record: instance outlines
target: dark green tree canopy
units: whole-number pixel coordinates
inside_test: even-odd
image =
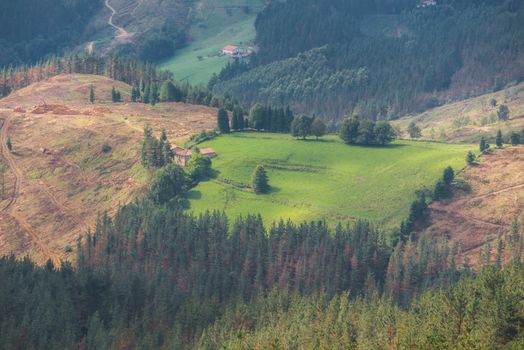
[[[263,166],[262,165],[258,165],[255,170],[252,176],[252,185],[253,191],[257,194],[263,194],[268,193],[270,189],[268,176]]]
[[[224,108],[220,108],[218,111],[217,116],[217,127],[220,133],[226,134],[230,133],[230,128],[229,117],[227,112]]]

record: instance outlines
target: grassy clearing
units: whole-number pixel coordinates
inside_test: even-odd
[[[398,224],[406,216],[417,189],[432,186],[448,164],[458,170],[465,166],[465,155],[473,146],[401,141],[384,148],[346,146],[334,135],[319,141],[296,141],[288,135],[250,133],[238,133],[208,142],[201,145],[215,148],[219,156],[213,160],[213,166],[219,173],[217,179],[204,182],[190,192],[190,210],[197,213],[210,209],[224,210],[233,217],[241,214],[261,213],[267,223],[277,220],[290,218],[297,221],[324,219],[331,221],[346,221],[358,218],[368,219],[388,227]],[[252,172],[258,164],[263,164],[268,172],[272,189],[271,194],[258,196],[243,188],[242,184],[249,186]]]
[[[210,0],[200,2],[196,9],[197,19],[190,32],[192,39],[189,46],[177,52],[175,57],[164,62],[160,67],[172,71],[177,79],[182,81],[186,80],[193,84],[206,84],[214,73],[218,73],[227,63],[230,59],[225,56],[217,56],[218,52],[227,44],[242,44],[253,40],[255,36],[254,23],[257,13],[263,8],[264,4],[261,0],[227,0],[221,1],[221,6],[216,6],[214,2]],[[249,13],[244,12],[243,6],[248,6]]]

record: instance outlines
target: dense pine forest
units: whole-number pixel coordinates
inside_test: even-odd
[[[354,113],[373,118],[396,118],[404,113],[423,110],[440,104],[451,99],[458,99],[499,89],[510,83],[524,79],[524,67],[521,63],[524,52],[522,37],[524,33],[524,4],[521,0],[491,1],[487,0],[467,1],[450,0],[436,1],[437,5],[419,6],[420,1],[392,1],[293,0],[285,2],[274,2],[259,15],[256,22],[258,52],[248,65],[240,63],[226,67],[223,72],[211,80],[210,85],[217,91],[229,91],[244,102],[257,102],[291,106],[295,112],[312,112],[332,119]]]
[[[265,228],[261,217],[257,215],[232,219],[219,212],[207,213],[196,217],[182,212],[184,194],[187,189],[184,171],[171,164],[158,175],[145,198],[120,208],[114,219],[104,214],[99,217],[94,232],[89,232],[78,240],[76,267],[66,263],[58,270],[50,263],[39,268],[27,259],[19,261],[9,256],[0,260],[0,343],[2,348],[91,349],[120,348],[254,348],[311,348],[326,347],[387,348],[396,345],[402,348],[451,348],[476,344],[481,348],[518,348],[524,340],[521,330],[524,275],[521,267],[523,242],[516,223],[507,237],[501,237],[495,252],[488,246],[482,252],[480,274],[475,274],[461,258],[460,247],[450,246],[446,241],[422,236],[397,240],[365,221],[329,228],[325,222],[296,223],[282,221]],[[178,191],[171,191],[169,183],[177,182]]]
[[[78,39],[82,37],[89,21],[96,12],[103,7],[103,0],[17,0],[15,1],[2,1],[0,8],[0,22],[2,26],[0,33],[0,66],[15,65],[26,63],[34,63],[49,54],[56,54],[61,51],[77,44]]]

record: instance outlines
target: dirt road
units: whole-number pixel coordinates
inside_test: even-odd
[[[117,34],[115,38],[118,42],[125,42],[130,41],[133,35],[134,34],[130,33],[123,28],[113,23],[114,18],[117,13],[117,11],[110,5],[109,0],[105,0],[105,5],[111,12],[111,14],[107,22],[108,24],[116,30]]]
[[[12,116],[4,114],[0,114],[3,119],[0,132],[0,151],[8,166],[11,170],[14,176],[14,186],[9,200],[2,210],[3,213],[9,216],[13,219],[28,233],[32,240],[39,248],[45,256],[53,262],[54,266],[59,268],[61,265],[60,257],[41,240],[38,234],[25,219],[20,216],[14,209],[18,197],[20,192],[20,187],[23,176],[18,168],[12,155],[6,144],[9,126]]]

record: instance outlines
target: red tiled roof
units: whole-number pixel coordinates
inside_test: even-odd
[[[238,47],[234,45],[226,45],[223,49],[223,51],[234,51],[238,49]]]

